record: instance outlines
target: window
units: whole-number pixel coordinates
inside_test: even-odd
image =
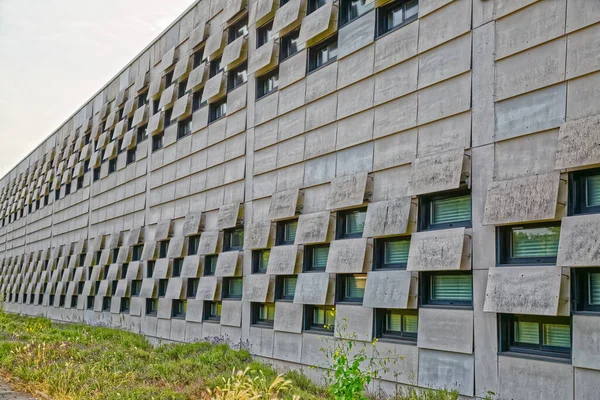
[[[143,250],[143,245],[141,244],[137,245],[134,245],[132,249],[132,261],[137,261],[141,260],[141,258]]]
[[[136,148],[132,148],[134,149],[129,149],[128,148],[126,158],[127,156],[126,163],[128,165],[135,162],[136,160]]]
[[[571,276],[573,281],[572,300],[573,305],[572,310],[577,311],[600,312],[600,268],[573,268],[571,271]]]
[[[571,324],[570,317],[553,317],[503,314],[499,314],[499,325],[500,329],[499,342],[501,352],[511,352],[562,358],[571,359]]]
[[[191,134],[192,130],[192,118],[191,116],[179,122],[178,123],[177,139],[180,139],[187,136]]]
[[[337,289],[336,287],[337,302],[355,302],[362,303],[366,284],[367,274],[338,274],[336,278]]]
[[[416,342],[418,329],[418,310],[379,309],[375,309],[375,337],[379,338],[411,341],[412,342]]]
[[[410,237],[394,237],[396,238],[376,239],[374,242],[374,255],[373,259],[374,263],[374,269],[405,269],[407,265],[410,245]]]
[[[189,278],[187,281],[187,298],[195,298],[197,294],[199,283],[199,278]]]
[[[275,298],[278,300],[293,300],[295,295],[295,291],[297,280],[297,276],[294,275],[290,276],[277,276],[276,279]]]
[[[512,264],[521,265],[551,265],[556,264],[560,233],[560,222],[553,222],[541,224],[531,224],[520,226],[497,227],[498,249],[498,265]]]
[[[214,77],[216,75],[223,70],[222,66],[221,65],[221,59],[220,57],[216,59],[215,59],[210,62],[209,77],[210,78]]]
[[[370,0],[341,0],[340,11],[341,15],[340,16],[339,25],[342,26],[359,17],[360,16],[373,9],[374,1]]]
[[[59,307],[64,307],[65,303],[66,296],[64,295],[60,295],[59,300]]]
[[[267,43],[272,37],[271,35],[272,31],[273,21],[271,21],[256,29],[258,30],[257,31],[257,41],[256,48],[258,48]]]
[[[172,118],[173,108],[168,108],[170,109],[166,109],[164,113],[164,124],[165,128],[171,125],[172,121]]]
[[[304,43],[298,44],[298,40],[300,31],[301,30],[297,29],[284,36],[280,38],[280,61],[284,60],[304,49]]]
[[[188,239],[188,255],[195,255],[198,253],[200,240],[200,235],[196,235],[194,236],[190,236]]]
[[[266,74],[257,78],[256,89],[256,100],[272,92],[278,88],[278,73],[279,71],[277,67]]]
[[[181,319],[185,318],[187,306],[187,301],[185,300],[173,300],[172,305],[172,318],[176,318]]]
[[[337,214],[337,226],[336,237],[337,239],[354,238],[362,237],[362,235],[366,218],[366,208],[361,208],[352,210],[340,211]]]
[[[226,97],[217,102],[210,104],[209,109],[209,123],[211,123],[220,119],[226,115],[227,109],[227,101]]]
[[[148,91],[146,91],[138,96],[138,108],[140,108],[148,104]]]
[[[298,223],[297,219],[292,221],[288,221],[278,222],[277,224],[276,245],[289,245],[294,244],[297,228]]]
[[[125,263],[122,265],[121,272],[121,279],[126,279],[128,268],[129,263]]]
[[[153,115],[159,112],[160,111],[159,107],[160,101],[161,100],[157,99],[153,101]]]
[[[600,213],[600,168],[574,172],[569,175],[569,215],[596,213]]]
[[[166,258],[168,253],[169,244],[169,240],[159,241],[159,258]]]
[[[172,277],[180,277],[183,267],[183,263],[184,259],[182,258],[177,258],[173,260],[173,268]]]
[[[136,139],[137,139],[137,143],[140,143],[146,140],[148,136],[147,133],[147,124],[146,124],[137,128]]]
[[[471,271],[462,272],[446,272],[422,273],[419,281],[421,286],[420,291],[420,299],[422,305],[440,305],[463,306],[472,306],[472,275]]]
[[[252,254],[252,273],[266,273],[270,254],[270,250],[266,249],[267,250],[254,250]]]
[[[159,279],[158,292],[158,297],[161,298],[165,297],[167,289],[168,283],[168,279]]]
[[[238,87],[247,82],[247,63],[244,63],[229,71],[228,74],[227,90],[230,91]]]
[[[205,301],[203,309],[203,320],[208,321],[212,321],[216,322],[220,321],[222,307],[221,302],[217,302]]]
[[[68,182],[65,186],[65,195],[69,195],[71,191],[71,184],[69,183]],[[23,209],[21,209],[20,212],[20,218],[23,217]]]
[[[56,189],[55,192],[55,201],[59,200],[60,198],[60,189]],[[16,217],[12,219],[14,220],[13,221],[17,218]]]
[[[110,311],[111,305],[111,297],[109,296],[105,296],[103,297],[102,306],[102,311]]]
[[[416,19],[418,15],[418,0],[397,0],[382,7],[377,8],[377,26],[376,31],[378,37],[383,35],[395,29]]]
[[[307,9],[307,15],[310,14],[326,4],[327,1],[325,0],[308,0]]]
[[[244,229],[240,227],[239,228],[227,229],[224,233],[224,240],[223,251],[238,251],[243,249],[244,235]]]
[[[337,59],[337,35],[335,35],[330,38],[308,49],[308,72],[313,71],[323,66],[333,62]]]
[[[123,147],[123,143],[124,139],[119,139],[117,142],[117,146],[118,154],[120,154],[124,151]]]
[[[171,69],[171,71],[167,72],[165,76],[165,88],[170,87],[173,82],[174,69]]]
[[[126,297],[122,297],[121,299],[120,306],[120,312],[123,313],[129,313],[130,307],[130,298]]]
[[[205,256],[204,267],[204,276],[212,276],[215,274],[218,256],[216,255],[207,255]]]
[[[454,193],[435,196],[422,196],[419,200],[419,231],[459,227],[471,227],[471,196],[469,192],[462,191],[459,193]]]
[[[185,95],[188,81],[187,79],[186,79],[179,82],[178,87],[178,99],[183,97]]]
[[[320,272],[325,270],[328,258],[329,246],[328,244],[322,245],[304,246],[304,272],[316,271]]]
[[[229,27],[228,32],[228,44],[232,42],[238,38],[244,36],[248,34],[248,20],[246,16]]]
[[[89,171],[90,160],[89,159],[84,161],[84,173],[85,173]]]
[[[79,190],[83,188],[84,184],[84,177],[82,176],[77,178],[77,190]]]
[[[92,310],[94,307],[94,303],[95,299],[94,296],[87,296],[87,302],[86,307],[88,310]],[[40,300],[42,298],[41,294],[40,296]]]
[[[202,63],[203,55],[203,49],[201,49],[193,53],[193,69],[197,68]]]
[[[131,283],[131,296],[139,296],[140,292],[141,292],[142,280],[132,280]]]
[[[100,179],[101,168],[99,167],[93,169],[93,181],[96,181]]]
[[[274,322],[275,309],[275,305],[272,303],[251,303],[251,312],[252,324],[261,326],[272,327]]]
[[[158,314],[157,313],[157,307],[158,299],[149,298],[147,299],[146,300],[146,315],[150,315],[150,316]]]
[[[202,102],[203,88],[198,91],[193,93],[192,108],[192,112],[196,111],[205,105],[206,105],[206,102]]]
[[[304,331],[316,331],[320,333],[333,332],[335,324],[335,308],[332,306],[319,306],[305,305],[304,316]]]
[[[163,141],[164,133],[162,132],[158,134],[153,136],[152,139],[152,152],[157,151],[163,148]]]
[[[117,158],[112,158],[114,159],[110,159],[109,162],[108,173],[110,174],[116,171],[117,167]]]
[[[241,299],[243,290],[243,278],[235,278],[229,277],[227,278],[223,278],[223,292],[222,297],[224,298],[237,299]]]

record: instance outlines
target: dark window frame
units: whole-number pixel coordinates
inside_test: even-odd
[[[184,119],[185,120],[178,121],[177,138],[178,140],[188,136],[191,135],[192,131],[193,131],[192,124],[192,117],[190,116]]]
[[[173,319],[185,319],[186,315],[186,311],[187,301],[184,299],[174,299],[173,301],[172,299],[171,315]],[[184,310],[182,311],[179,310],[179,304],[183,305]]]
[[[159,257],[157,258],[167,258],[168,251],[170,242],[168,239],[166,240],[159,241]]]
[[[364,294],[362,298],[352,297],[346,297],[345,292],[348,283],[346,282],[351,278],[356,278],[357,276],[364,277],[365,281],[366,281],[367,274],[363,274],[361,273],[357,274],[351,273],[347,274],[345,273],[343,274],[336,274],[336,303],[349,304],[362,304],[364,299]]]
[[[172,277],[181,277],[181,274],[183,270],[184,257],[177,257],[179,258],[174,258],[173,261]]]
[[[571,295],[572,312],[594,313],[600,313],[600,305],[593,305],[589,303],[589,277],[590,273],[600,273],[600,267],[593,267],[589,268],[571,268],[571,286],[572,288]]]
[[[264,267],[264,271],[260,268],[262,256],[264,252],[269,252],[270,254],[270,249],[260,249],[258,250],[252,250],[252,273],[255,274],[265,274],[267,271],[267,266]]]
[[[241,86],[247,82],[247,62],[244,62],[232,69],[227,72],[227,91],[229,92]],[[235,78],[237,77],[237,73],[242,71],[246,71],[246,75],[241,83],[237,83]]]
[[[127,149],[126,160],[126,165],[128,165],[134,163],[136,160],[136,154],[137,148]]]
[[[445,223],[432,224],[430,221],[431,217],[431,206],[434,201],[452,198],[455,197],[461,197],[467,195],[471,196],[471,191],[468,189],[462,189],[445,192],[440,194],[419,196],[418,217],[418,231],[425,231],[463,227],[468,228],[472,227],[472,197],[471,200],[471,218],[468,220]]]
[[[203,88],[202,88],[192,94],[192,112],[194,112],[200,109],[206,105],[207,103],[206,101],[202,101],[203,92]]]
[[[387,314],[393,311],[398,312],[402,315],[416,315],[418,318],[418,310],[414,309],[385,309],[379,308],[374,310],[374,336],[375,338],[393,341],[407,342],[412,344],[416,344],[418,333],[406,332],[402,327],[401,331],[387,331],[385,322],[386,320]]]
[[[568,215],[570,216],[575,215],[600,213],[600,206],[594,206],[588,207],[586,204],[586,181],[588,177],[593,176],[600,175],[600,168],[593,168],[569,173],[569,192]]]
[[[194,52],[193,55],[193,61],[192,68],[195,69],[202,64],[203,59],[204,47],[202,47]]]
[[[295,50],[294,47],[294,40],[298,41],[300,30],[299,28],[296,29],[281,37],[280,42],[280,46],[279,61],[282,62],[303,50],[304,50],[305,46],[303,42],[302,44],[295,43]]]
[[[348,214],[358,212],[364,212],[366,218],[367,207],[356,208],[337,211],[336,216],[336,240],[352,238],[361,238],[364,232],[356,233],[346,234],[346,218]]]
[[[239,251],[243,250],[244,228],[239,226],[232,228],[224,230],[223,252],[232,251]],[[237,232],[242,232],[242,241],[241,245],[237,246],[232,246],[231,239],[232,235]]]
[[[123,313],[128,314],[130,311],[130,298],[128,297],[122,297],[120,300],[120,312]]]
[[[203,276],[214,276],[215,271],[210,271],[209,268],[213,259],[215,262],[215,269],[216,271],[216,262],[218,258],[218,254],[212,254],[210,255],[205,255],[204,261]]]
[[[189,299],[195,299],[197,292],[199,284],[199,278],[189,278],[187,279],[186,292],[186,297]]]
[[[550,266],[556,264],[557,256],[549,257],[539,257],[535,259],[531,258],[517,257],[512,257],[512,229],[524,227],[529,228],[554,227],[561,226],[561,221],[553,221],[549,222],[543,223],[524,224],[501,226],[496,227],[496,243],[497,251],[496,258],[497,266],[511,266],[520,265],[525,266],[546,265]]]
[[[132,246],[132,255],[131,260],[134,261],[140,261],[142,256],[144,244],[137,244]]]
[[[243,288],[242,290],[242,294],[238,295],[231,295],[227,292],[229,292],[229,286],[231,285],[231,281],[234,280],[242,280],[242,288],[243,286],[243,278],[241,277],[224,277],[222,283],[223,288],[222,293],[222,298],[224,299],[237,300],[241,300],[241,299],[243,295]]]
[[[221,64],[222,57],[218,57],[210,61],[209,68],[209,78],[211,78],[215,76],[219,73],[224,70],[223,66]]]
[[[213,103],[209,104],[209,124],[218,121],[227,116],[227,97],[220,100]]]
[[[391,263],[387,264],[384,262],[385,258],[385,245],[387,242],[402,241],[409,242],[410,246],[411,236],[395,236],[393,237],[380,238],[374,239],[373,262],[373,270],[405,270],[407,266],[407,262],[403,263]]]
[[[160,150],[163,149],[164,135],[164,131],[160,133],[152,136],[152,152],[155,152]]]
[[[141,289],[143,280],[139,279],[136,279],[131,281],[131,296],[139,296]]]
[[[390,27],[387,26],[387,15],[391,10],[395,9],[400,6],[404,7],[403,8],[403,14],[405,10],[404,6],[412,0],[397,0],[382,6],[376,8],[377,15],[376,16],[376,27],[375,31],[376,39],[381,37],[402,27],[405,26],[419,18],[419,12],[407,19],[404,19],[404,21],[396,26]]]
[[[222,306],[222,302],[214,301],[204,301],[203,308],[203,316],[202,320],[206,322],[220,322],[221,317],[220,313],[219,315],[213,314],[210,313],[212,303],[213,305],[214,303],[217,307],[220,302]]]
[[[270,34],[271,34],[272,30],[273,23],[273,19],[265,23],[259,27],[256,28],[256,49],[260,48],[264,44],[268,43]]]
[[[261,99],[266,96],[277,91],[279,87],[278,85],[279,79],[279,68],[277,67],[272,69],[266,73],[256,78],[256,100]],[[270,90],[264,91],[264,84],[271,79],[276,76],[276,84]]]
[[[353,0],[340,0],[339,6],[340,6],[339,10],[339,14],[338,29],[343,27],[351,22],[356,20],[372,11],[373,11],[375,3],[373,0],[369,4],[371,7],[359,14],[352,15],[352,6]]]
[[[431,280],[434,275],[471,275],[471,285],[473,285],[472,272],[471,270],[467,271],[447,271],[425,272],[421,272],[419,278],[419,306],[425,307],[429,307],[429,306],[438,308],[441,307],[464,308],[471,309],[473,308],[473,290],[471,290],[471,301],[455,300],[431,300]]]
[[[284,295],[283,287],[286,280],[286,279],[293,278],[298,278],[298,275],[277,275],[276,277],[275,290],[275,300],[280,301],[292,301],[294,300],[294,296],[288,296]]]
[[[328,244],[306,245],[304,247],[303,272],[324,272],[327,267],[319,268],[315,268],[313,264],[313,252],[315,248],[330,248],[329,242]]]
[[[323,335],[333,335],[335,330],[335,315],[334,318],[334,325],[329,329],[325,328],[324,324],[317,324],[313,323],[313,313],[315,309],[322,309],[326,312],[329,312],[333,306],[326,306],[308,305],[304,305],[303,326],[303,332],[313,333],[317,333]]]
[[[297,228],[298,223],[298,219],[295,219],[291,220],[286,220],[277,222],[276,227],[276,246],[285,245],[293,245],[295,241],[286,241],[285,238],[285,230],[287,225],[295,223]]]
[[[260,312],[260,308],[269,305],[275,307],[275,303],[263,303],[251,302],[251,325],[261,327],[268,328],[272,328],[274,324],[274,320],[264,319],[259,319]]]
[[[338,39],[337,34],[335,34],[308,48],[307,63],[307,74],[311,73],[324,67],[336,61],[337,59],[337,53]],[[328,58],[327,61],[317,66],[317,61],[316,57],[319,51],[326,47],[330,48],[328,47],[335,42],[336,48],[336,56]]]
[[[314,12],[328,3],[327,2],[326,0],[308,0],[307,2],[306,15],[308,15]]]
[[[201,235],[193,235],[188,237],[188,248],[187,255],[197,255],[199,250],[199,246],[200,240]]]
[[[152,298],[146,298],[145,307],[145,315],[148,316],[155,316],[157,315],[158,303],[158,299]]]
[[[248,16],[246,15],[241,18],[234,23],[229,26],[227,30],[227,36],[228,34],[227,43],[228,45],[240,37],[247,36],[249,32]],[[245,33],[239,34],[238,31],[245,26]]]

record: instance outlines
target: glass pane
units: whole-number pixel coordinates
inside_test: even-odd
[[[418,316],[416,315],[405,315],[403,316],[404,320],[404,331],[410,333],[417,333],[418,329]]]
[[[239,229],[241,230],[234,230],[231,234],[230,246],[233,247],[242,247],[243,245],[243,240],[244,234],[243,230]]]
[[[535,322],[515,321],[514,324],[514,341],[520,343],[535,344],[539,344],[539,324]]]
[[[591,207],[600,206],[600,175],[593,175],[595,176],[590,176],[586,178],[586,206]]]
[[[264,304],[259,307],[258,319],[263,321],[268,320],[274,320],[274,314],[275,308],[273,304]]]
[[[320,325],[324,325],[325,323],[325,316],[326,312],[324,309],[320,308],[314,308],[313,311],[313,324]]]
[[[352,211],[346,213],[346,234],[358,234],[363,232],[366,216],[366,211]]]
[[[408,19],[418,14],[418,0],[413,0],[405,4],[405,18]]]
[[[288,297],[293,297],[295,294],[295,290],[297,281],[297,277],[285,277],[283,283],[283,296]]]
[[[242,279],[231,279],[229,282],[229,290],[228,292],[230,296],[241,296],[242,294],[243,283]]]
[[[556,257],[559,243],[560,229],[559,225],[554,227],[527,228],[513,228],[512,233],[512,257],[523,257],[527,258],[538,257]]]
[[[350,276],[346,277],[345,286],[345,297],[350,298],[364,298],[364,291],[366,283],[366,276]]]
[[[448,300],[468,301],[472,300],[472,275],[433,275],[431,282],[431,300],[441,300],[443,301]]]
[[[216,271],[217,257],[215,256],[209,256],[211,257],[207,257],[208,265],[207,271],[210,275],[214,275],[215,271]]]
[[[446,198],[432,201],[431,206],[431,224],[450,223],[460,221],[467,221],[471,219],[471,195],[465,195],[465,196]]]
[[[385,242],[384,249],[384,264],[394,264],[407,263],[410,244],[410,240],[395,240]]]
[[[264,250],[260,252],[259,258],[258,271],[262,272],[266,271],[270,255],[270,251],[268,250]]]
[[[284,241],[287,242],[294,242],[296,236],[297,226],[297,221],[293,221],[295,222],[290,222],[285,224],[284,229]]]
[[[335,324],[335,310],[336,309],[333,308],[329,309],[325,309],[325,318],[326,328],[329,329],[333,329],[333,328]]]
[[[329,248],[327,247],[318,247],[313,249],[312,254],[313,252],[313,263],[312,267],[316,269],[323,269],[325,268],[327,263],[328,257]]]
[[[589,297],[588,301],[590,305],[596,305],[600,304],[600,273],[590,273],[588,280],[588,289]]]
[[[544,345],[560,347],[570,348],[570,326],[562,324],[544,324],[543,328],[544,338]]]
[[[387,18],[387,26],[388,30],[392,29],[402,23],[404,19],[403,16],[403,7],[402,5],[397,8],[390,11]]]
[[[363,14],[373,8],[373,4],[374,4],[373,0],[353,0],[351,3],[349,16],[351,20],[352,19],[355,18]]]
[[[386,314],[386,329],[387,331],[391,331],[400,332],[402,329],[402,316],[400,312],[396,311],[391,311]]]

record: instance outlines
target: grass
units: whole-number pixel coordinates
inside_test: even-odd
[[[33,393],[41,392],[56,400],[86,399],[163,400],[210,399],[207,389],[215,389],[232,376],[232,369],[241,370],[248,368],[254,373],[264,376],[268,382],[275,380],[278,374],[271,368],[253,359],[246,350],[233,350],[225,344],[213,344],[205,342],[166,345],[155,348],[141,335],[113,329],[76,324],[55,324],[44,318],[24,317],[0,312],[0,370],[18,389]],[[306,400],[327,398],[325,392],[311,383],[305,376],[291,371],[283,377],[290,381],[286,391],[281,394],[282,399],[291,399],[295,396]]]

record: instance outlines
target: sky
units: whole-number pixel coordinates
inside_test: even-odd
[[[0,178],[8,172],[67,119],[192,4],[193,0],[0,0]]]

